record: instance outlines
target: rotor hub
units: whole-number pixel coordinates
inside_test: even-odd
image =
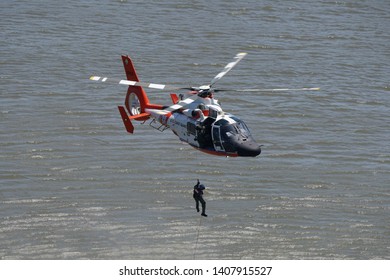
[[[203,97],[207,97],[212,91],[212,90],[210,85],[202,85],[204,86],[200,86],[198,90],[198,96]]]
[[[199,90],[203,90],[202,91],[206,90],[210,90],[211,89],[210,85],[203,85],[199,87]]]

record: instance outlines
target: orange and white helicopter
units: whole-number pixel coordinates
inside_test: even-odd
[[[182,141],[203,152],[213,155],[235,157],[257,157],[261,152],[261,146],[255,142],[246,124],[236,116],[223,111],[220,104],[212,95],[218,90],[213,88],[216,82],[229,72],[248,53],[238,53],[232,62],[228,63],[221,72],[212,79],[209,85],[197,87],[174,87],[162,84],[140,82],[132,62],[129,56],[121,55],[126,74],[127,80],[119,80],[97,76],[90,76],[91,81],[112,82],[128,86],[125,102],[125,106],[118,106],[119,111],[127,132],[133,133],[134,127],[131,120],[144,121],[151,119],[150,125],[158,130],[163,131],[169,128]],[[170,93],[173,105],[167,106],[150,103],[144,87],[155,89],[171,91],[183,89],[189,90],[187,99],[181,93],[178,97],[175,93]],[[300,90],[316,90],[319,88],[304,88]],[[274,90],[289,90],[287,89],[270,89]]]

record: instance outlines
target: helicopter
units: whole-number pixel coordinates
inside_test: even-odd
[[[128,86],[124,106],[117,106],[127,132],[132,134],[135,130],[131,120],[145,122],[151,119],[150,126],[162,132],[169,129],[182,141],[202,152],[213,155],[229,157],[255,157],[261,154],[261,146],[254,140],[248,127],[240,118],[223,110],[218,100],[214,98],[214,93],[221,90],[214,88],[214,85],[245,57],[248,53],[242,52],[236,54],[233,60],[225,66],[223,70],[214,77],[209,84],[196,87],[177,87],[161,84],[140,82],[131,58],[127,55],[121,55],[127,80],[119,80],[98,76],[91,76],[90,81],[111,82]],[[187,90],[188,97],[184,98],[183,94],[170,93],[173,105],[162,105],[150,103],[144,88],[156,89],[166,91]],[[303,88],[300,90],[316,90],[319,88]],[[289,89],[269,89],[272,91],[285,90]],[[270,91],[265,89],[261,90],[252,89],[256,91]]]

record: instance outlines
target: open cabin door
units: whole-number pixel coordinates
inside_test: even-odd
[[[216,151],[222,152],[225,151],[223,144],[221,140],[220,131],[220,126],[218,125],[214,125],[212,129],[212,134],[214,147]]]

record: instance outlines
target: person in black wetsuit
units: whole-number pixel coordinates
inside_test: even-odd
[[[197,184],[194,186],[193,197],[195,199],[196,205],[196,209],[198,213],[200,211],[199,206],[199,202],[201,203],[202,207],[202,216],[207,217],[207,216],[205,213],[206,207],[206,203],[204,199],[203,198],[203,191],[205,188],[206,187],[202,184],[200,184],[199,178],[197,181]]]

